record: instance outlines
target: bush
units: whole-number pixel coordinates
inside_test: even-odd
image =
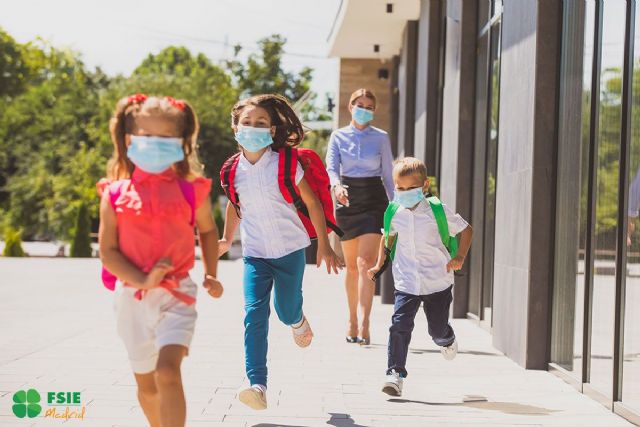
[[[70,257],[88,258],[92,257],[92,253],[90,231],[90,223],[87,206],[84,202],[78,207],[75,225],[73,232],[73,239],[71,243]]]
[[[21,238],[22,233],[21,230],[17,230],[10,227],[6,227],[4,235],[5,241],[5,247],[3,252],[3,256],[8,257],[23,257],[27,256],[22,247],[22,242]]]

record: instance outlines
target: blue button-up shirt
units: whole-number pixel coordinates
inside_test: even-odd
[[[326,158],[327,169],[332,185],[340,184],[340,176],[345,176],[357,178],[381,176],[389,201],[394,198],[394,185],[392,175],[392,165],[393,159],[389,137],[385,131],[369,126],[362,130],[357,129],[353,124],[333,131],[329,143]]]

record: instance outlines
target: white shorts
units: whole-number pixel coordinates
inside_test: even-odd
[[[193,336],[197,314],[194,304],[189,306],[174,297],[164,288],[155,288],[146,292],[140,301],[133,296],[138,289],[130,287],[125,287],[119,282],[116,291],[114,306],[117,322],[117,330],[125,345],[134,373],[142,374],[151,372],[156,369],[159,351],[163,347],[169,345],[181,345],[189,348]],[[197,293],[197,285],[188,277],[180,281],[179,291],[190,295],[195,298]]]

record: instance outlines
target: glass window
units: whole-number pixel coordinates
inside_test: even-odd
[[[602,60],[600,93],[597,165],[597,179],[595,191],[596,202],[594,274],[592,296],[590,382],[594,388],[608,396],[612,396],[613,378],[613,355],[615,311],[616,245],[617,220],[619,196],[618,192],[621,118],[621,73],[623,62],[625,17],[626,2],[622,0],[604,1],[603,18]]]
[[[622,399],[623,403],[640,412],[640,310],[637,310],[640,306],[640,227],[638,215],[640,208],[640,39],[640,8],[636,4],[635,27],[635,40],[633,64],[633,74],[631,120],[631,141],[629,179],[629,204],[628,215],[629,227],[627,231],[628,252],[627,257],[624,329],[623,371],[622,380]]]
[[[563,117],[565,129],[571,137],[579,138],[576,148],[571,150],[563,161],[568,162],[574,152],[580,160],[577,170],[573,172],[571,181],[580,183],[577,193],[558,201],[559,215],[558,225],[568,229],[558,231],[557,239],[562,239],[570,235],[571,242],[556,241],[556,280],[554,289],[552,361],[573,374],[578,380],[582,380],[584,317],[585,256],[586,252],[588,195],[590,130],[591,92],[595,10],[594,0],[586,0],[582,5],[577,3],[565,6],[564,14],[584,14],[584,21],[579,17],[571,17],[579,22],[576,32],[583,27],[583,55],[567,58],[567,61],[576,61],[575,73],[582,76],[582,87],[575,99],[567,100],[580,105],[580,119],[575,128],[568,129],[574,116]],[[562,77],[568,85],[572,80],[574,75],[567,75]],[[571,114],[572,104],[567,104],[565,114]],[[567,46],[564,55],[571,55],[572,46]],[[568,64],[565,70],[572,70],[572,64]],[[572,264],[567,263],[567,258],[574,260]],[[577,219],[572,223],[571,218]]]

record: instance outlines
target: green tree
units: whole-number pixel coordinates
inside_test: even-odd
[[[294,103],[310,90],[313,71],[310,67],[305,67],[297,74],[285,71],[282,66],[282,57],[286,40],[282,35],[275,34],[258,41],[259,53],[249,55],[245,64],[237,58],[242,49],[239,45],[235,47],[235,60],[228,61],[227,65],[236,81],[240,93],[242,97],[265,93],[275,93],[283,95]]]
[[[71,243],[70,253],[71,257],[89,258],[92,256],[91,239],[90,237],[91,229],[89,214],[85,203],[81,203],[78,207],[74,230],[73,231],[73,239]]]

